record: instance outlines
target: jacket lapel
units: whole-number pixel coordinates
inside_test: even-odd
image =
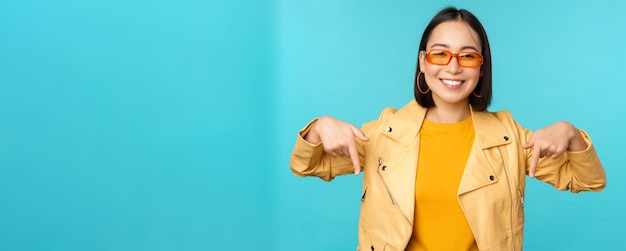
[[[469,192],[484,186],[498,182],[496,173],[492,167],[502,162],[502,158],[501,154],[491,151],[491,148],[512,143],[511,136],[500,121],[491,113],[486,112],[477,112],[472,110],[472,117],[474,125],[475,135],[474,142],[459,186],[458,195]]]
[[[413,225],[415,196],[415,178],[417,166],[417,160],[419,145],[419,132],[426,113],[426,109],[417,104],[416,100],[413,100],[396,112],[392,118],[382,125],[383,134],[394,141],[393,145],[388,145],[389,157],[387,161],[390,166],[383,172],[388,188],[393,194],[400,209],[410,223]]]

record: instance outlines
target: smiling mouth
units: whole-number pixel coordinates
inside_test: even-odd
[[[440,79],[445,85],[450,86],[452,87],[462,85],[460,84],[464,83],[464,81],[458,80],[444,79]]]

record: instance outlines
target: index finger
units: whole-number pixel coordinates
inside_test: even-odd
[[[533,178],[535,177],[535,173],[536,167],[538,163],[541,152],[541,151],[539,148],[535,147],[533,149],[532,156],[530,162],[531,162],[530,165],[529,175],[532,179]]]
[[[348,146],[348,150],[353,164],[354,170],[355,175],[358,175],[360,172],[360,165],[358,151],[356,148],[355,142],[353,140]]]

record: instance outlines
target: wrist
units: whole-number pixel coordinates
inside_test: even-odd
[[[306,134],[302,135],[303,138],[308,142],[315,145],[320,143],[321,141],[318,131],[317,132],[318,128],[319,120],[316,121],[310,124],[310,126],[309,130],[307,130]]]
[[[569,123],[572,129],[571,137],[570,137],[567,151],[581,151],[585,150],[588,146],[583,137],[581,134],[581,132],[570,123]]]

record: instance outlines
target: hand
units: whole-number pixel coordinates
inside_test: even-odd
[[[356,145],[355,137],[363,141],[368,141],[367,136],[360,130],[353,125],[336,119],[329,116],[322,117],[313,124],[311,130],[305,136],[305,140],[314,144],[322,143],[325,152],[331,156],[335,157],[340,156],[345,156],[351,158],[354,168],[355,175],[359,174],[361,169],[360,167],[358,151]]]
[[[586,149],[587,146],[579,131],[570,123],[565,121],[561,121],[546,127],[537,130],[527,143],[522,145],[523,149],[533,148],[530,166],[529,175],[533,179],[535,176],[536,168],[540,158],[549,157],[555,159],[563,155],[568,150],[578,151]]]

